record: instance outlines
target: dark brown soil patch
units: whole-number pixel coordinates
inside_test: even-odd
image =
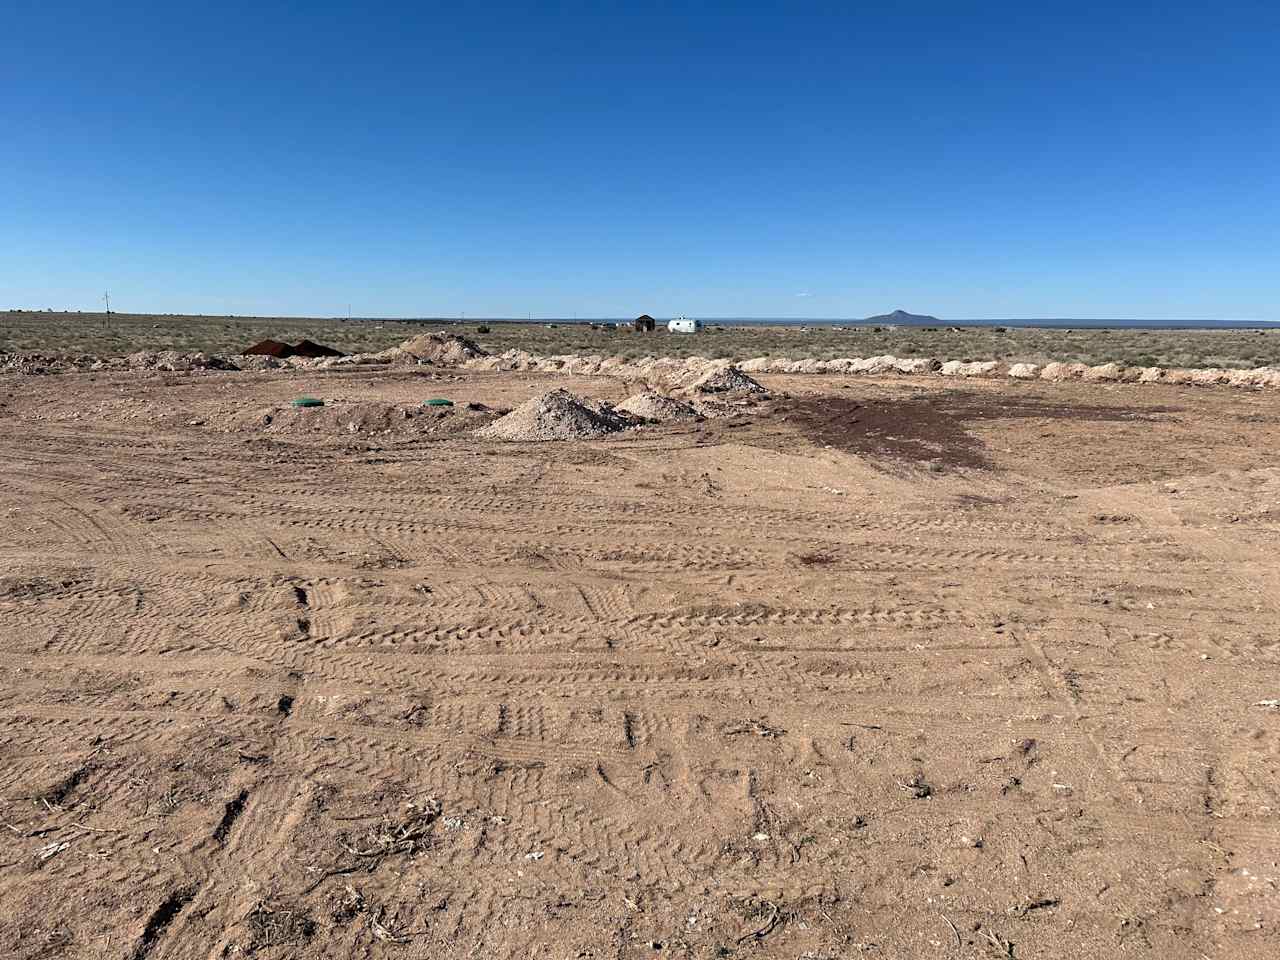
[[[320,344],[308,339],[303,339],[292,347],[293,355],[305,358],[318,358],[343,356],[342,352],[326,345]]]
[[[314,358],[337,357],[345,355],[341,351],[306,338],[293,345],[270,339],[266,339],[244,350],[241,355],[263,355],[285,360],[290,357]]]
[[[242,355],[246,356],[253,355],[263,355],[283,359],[294,355],[294,348],[285,343],[267,338],[242,351]]]
[[[807,566],[825,566],[837,563],[837,558],[823,553],[806,553],[796,555],[796,560],[800,565]]]
[[[1114,422],[1154,419],[1151,415],[1172,412],[1175,408],[1141,408],[1061,403],[1026,397],[990,396],[957,391],[916,398],[856,398],[836,396],[804,397],[788,401],[775,408],[778,416],[812,442],[861,455],[930,465],[937,469],[962,468],[993,469],[981,440],[969,432],[966,425],[975,421],[1011,419],[1061,419],[1096,422]]]

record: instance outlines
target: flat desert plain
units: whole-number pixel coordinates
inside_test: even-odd
[[[0,955],[17,958],[635,958],[1276,957],[1280,951],[1280,394],[1161,386],[762,377],[776,399],[738,417],[642,427],[592,441],[505,443],[470,435],[491,413],[561,385],[582,396],[620,400],[632,389],[613,380],[509,373],[350,370],[0,378]],[[327,399],[321,410],[293,411],[288,401],[303,394]],[[420,410],[435,395],[456,406]]]

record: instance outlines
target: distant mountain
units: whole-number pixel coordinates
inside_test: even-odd
[[[863,322],[872,323],[895,324],[915,324],[938,323],[942,322],[937,318],[929,315],[917,315],[898,309],[888,314],[867,317]]]

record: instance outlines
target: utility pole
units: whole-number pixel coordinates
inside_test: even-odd
[[[109,317],[110,313],[109,292],[104,292],[104,296],[103,298],[106,305],[106,313]]]

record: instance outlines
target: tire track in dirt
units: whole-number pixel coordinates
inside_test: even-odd
[[[626,951],[682,933],[697,956],[761,927],[776,904],[778,929],[743,948],[766,955],[840,956],[874,929],[884,952],[913,953],[894,930],[951,941],[902,906],[933,897],[966,938],[975,923],[1017,942],[1017,953],[1120,947],[1117,924],[1164,949],[1208,895],[1182,893],[1183,878],[1229,880],[1231,868],[1266,847],[1268,739],[1223,743],[1222,730],[1266,729],[1267,714],[1243,715],[1221,696],[1242,664],[1266,678],[1271,656],[1251,604],[1269,575],[1263,551],[1242,560],[1232,533],[1187,541],[1180,521],[1138,508],[1146,493],[1065,501],[1038,481],[989,481],[992,502],[961,499],[979,487],[971,478],[862,478],[834,455],[785,461],[792,472],[724,483],[721,497],[665,492],[662,477],[696,480],[712,452],[654,434],[639,445],[540,446],[498,453],[484,443],[244,444],[240,435],[166,427],[157,440],[140,421],[135,431],[86,424],[29,440],[6,433],[22,457],[0,472],[4,505],[55,521],[0,548],[17,592],[0,598],[0,796],[55,789],[97,748],[110,764],[68,791],[66,815],[103,829],[144,813],[145,822],[81,840],[40,869],[46,891],[130,889],[137,902],[110,955],[210,959],[250,949],[254,911],[293,911],[316,926],[314,938],[277,947],[300,954],[530,955],[553,933],[565,953]],[[443,805],[427,843],[370,871],[321,877],[348,857],[338,842],[430,795]],[[375,912],[335,924],[348,880]],[[32,891],[36,872],[0,880],[0,897]],[[1184,660],[1215,685],[1195,699]],[[413,945],[378,942],[369,915]],[[1019,914],[1031,892],[1063,904]],[[68,920],[83,955],[102,944]],[[845,470],[845,498],[821,491]]]

